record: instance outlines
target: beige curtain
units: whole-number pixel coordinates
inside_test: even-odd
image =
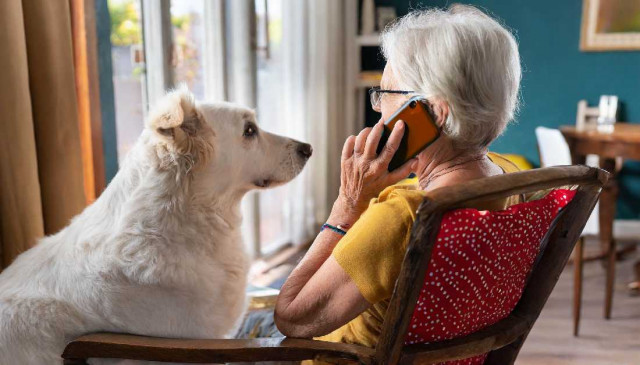
[[[347,116],[347,105],[356,103],[353,90],[348,82],[346,66],[351,62],[347,46],[347,35],[350,29],[347,14],[350,8],[356,9],[357,5],[350,1],[300,0],[283,0],[283,36],[281,44],[283,63],[280,87],[284,111],[279,123],[286,126],[287,135],[310,143],[314,149],[314,154],[299,177],[287,185],[288,196],[295,197],[287,202],[287,215],[290,239],[294,243],[305,244],[315,236],[320,225],[324,223],[338,194],[340,182],[340,156],[343,143],[347,136],[355,132],[356,121]]]
[[[0,47],[3,51],[0,60],[0,246],[2,252],[1,266],[6,267],[18,255],[35,244],[38,237],[56,232],[68,224],[71,217],[79,212],[85,205],[74,76],[70,12],[68,0],[1,0],[0,5]]]

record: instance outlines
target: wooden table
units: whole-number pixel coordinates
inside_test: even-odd
[[[562,126],[560,129],[568,144],[571,152],[573,164],[585,164],[587,154],[594,154],[600,156],[600,167],[606,170],[612,174],[600,197],[599,220],[601,246],[607,250],[606,255],[608,261],[606,279],[606,289],[604,315],[608,320],[611,316],[612,299],[615,277],[616,243],[613,239],[613,223],[615,215],[618,190],[616,171],[616,158],[640,160],[640,124],[619,123],[615,124],[614,131],[610,133],[602,133],[595,130],[578,131],[575,126]]]

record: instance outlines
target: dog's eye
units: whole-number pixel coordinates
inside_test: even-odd
[[[257,128],[255,125],[255,124],[248,122],[250,123],[246,123],[243,134],[244,137],[252,137],[256,135],[257,135]]]

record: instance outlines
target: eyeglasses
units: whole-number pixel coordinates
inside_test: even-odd
[[[394,94],[406,95],[410,94],[415,93],[414,91],[396,90],[386,90],[379,87],[374,87],[369,90],[370,100],[372,107],[375,111],[380,111],[380,105],[382,97],[385,93]]]

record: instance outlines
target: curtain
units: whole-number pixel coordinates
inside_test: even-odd
[[[71,217],[81,211],[85,203],[74,76],[70,12],[68,0],[10,0],[0,2],[0,48],[4,50],[0,62],[0,246],[2,250],[2,266],[6,267],[17,255],[34,245],[38,237],[56,232],[68,224]]]
[[[291,183],[290,189],[293,199],[289,199],[288,213],[290,236],[294,244],[307,242],[314,237],[319,227],[326,219],[337,195],[340,183],[340,157],[342,145],[347,136],[353,132],[354,121],[347,120],[347,103],[356,103],[346,81],[347,51],[346,30],[348,1],[300,0],[283,0],[283,63],[282,96],[285,111],[283,123],[287,126],[288,135],[310,143],[314,149],[313,155],[301,175]]]

